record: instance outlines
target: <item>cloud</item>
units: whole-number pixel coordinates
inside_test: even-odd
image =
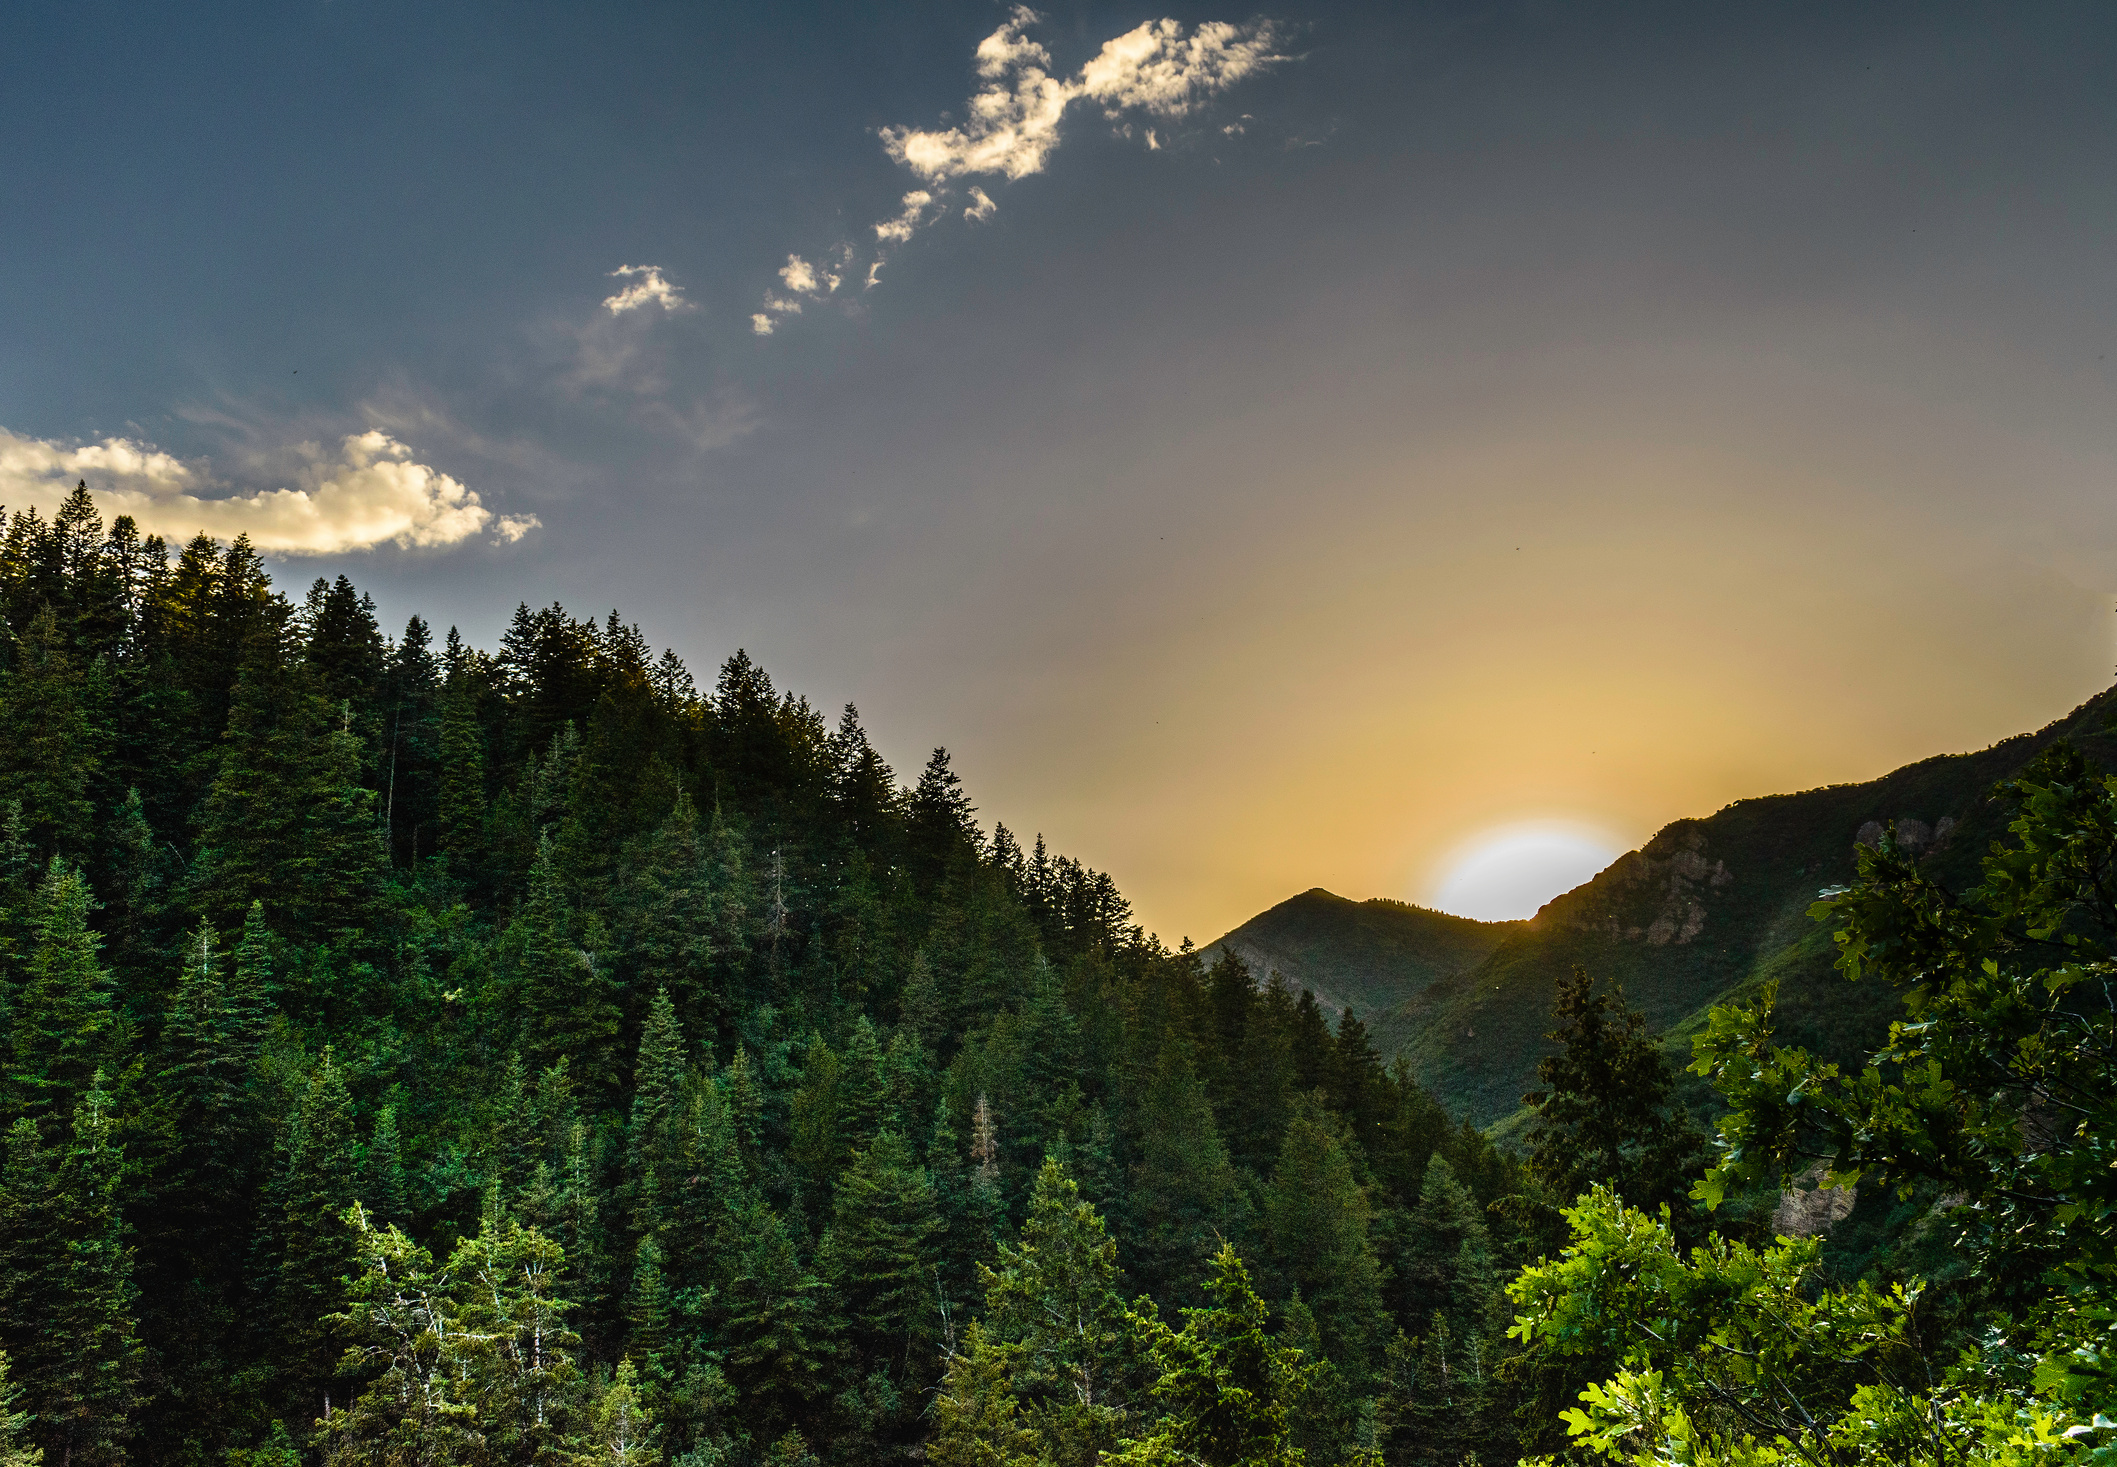
[[[900,243],[908,240],[919,225],[924,211],[933,203],[933,195],[925,190],[913,190],[902,197],[902,209],[896,218],[876,223],[873,228],[878,240],[887,243]]]
[[[18,510],[33,506],[49,512],[79,480],[85,480],[105,515],[131,514],[142,531],[181,541],[201,531],[226,540],[245,533],[261,551],[298,556],[371,549],[384,544],[423,548],[450,547],[485,533],[510,544],[541,523],[532,515],[497,515],[460,481],[412,458],[410,448],[378,429],[348,436],[331,452],[312,442],[294,447],[293,487],[224,493],[203,469],[145,444],[121,438],[71,445],[0,430],[0,502]]]
[[[786,265],[779,272],[781,280],[790,291],[802,294],[821,295],[835,292],[840,282],[841,276],[827,268],[820,270],[797,254],[789,254]]]
[[[1107,42],[1072,76],[1054,75],[1051,54],[1028,33],[1042,18],[1030,7],[1017,4],[1002,25],[977,44],[973,60],[979,84],[966,106],[962,123],[942,128],[884,127],[879,133],[886,155],[918,176],[924,186],[903,194],[898,214],[874,223],[874,256],[866,266],[865,288],[873,288],[889,255],[921,229],[945,216],[953,182],[975,177],[1014,180],[1040,172],[1060,140],[1061,122],[1075,102],[1095,104],[1112,123],[1133,112],[1176,122],[1229,87],[1285,59],[1276,49],[1281,29],[1269,20],[1203,23],[1190,30],[1174,19],[1151,20]],[[799,311],[795,296],[828,296],[855,267],[852,244],[836,245],[837,268],[825,274],[792,253],[778,274],[789,296],[768,295],[750,322],[755,335],[772,335],[779,317]],[[983,187],[971,183],[962,215],[967,222],[984,222],[996,214],[997,203]],[[1162,128],[1145,128],[1145,146],[1152,152],[1167,147]],[[1133,122],[1123,121],[1117,132],[1132,137]]]
[[[669,313],[689,308],[690,303],[684,299],[681,288],[668,281],[657,266],[622,265],[610,273],[612,278],[640,277],[634,283],[605,299],[602,303],[613,316],[657,304]]]
[[[881,134],[888,155],[931,183],[974,175],[999,175],[1013,180],[1041,171],[1059,140],[1060,123],[1069,105],[1084,100],[1099,104],[1110,119],[1132,109],[1179,120],[1204,101],[1282,59],[1274,49],[1277,32],[1271,22],[1205,22],[1188,34],[1176,20],[1149,21],[1110,41],[1070,79],[1051,76],[1049,54],[1023,34],[1040,17],[1019,5],[1007,21],[977,48],[977,70],[984,85],[970,99],[964,124],[944,129],[884,128]]]

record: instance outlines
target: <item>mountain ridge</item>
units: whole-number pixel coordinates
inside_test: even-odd
[[[1240,957],[1262,983],[1276,970],[1292,988],[1310,990],[1324,1008],[1337,1015],[1349,1007],[1362,1017],[1371,1017],[1400,1001],[1402,983],[1443,981],[1476,965],[1524,922],[1485,922],[1387,898],[1351,899],[1315,886],[1265,910],[1204,948],[1208,963],[1230,950]]]
[[[1263,982],[1272,968],[1331,1008],[1355,1007],[1385,1056],[1406,1058],[1418,1079],[1450,1110],[1486,1127],[1515,1114],[1544,1053],[1555,984],[1576,965],[1618,986],[1685,1063],[1689,1040],[1713,1005],[1778,980],[1782,1040],[1850,1061],[1898,1011],[1894,992],[1844,983],[1827,930],[1807,916],[1821,892],[1854,879],[1856,849],[1891,832],[1945,884],[1958,888],[1974,881],[1979,860],[2010,817],[1991,790],[2056,740],[2067,737],[2100,768],[2117,768],[2117,688],[2100,693],[2058,720],[1975,751],[1929,756],[1868,780],[1737,800],[1709,815],[1676,819],[1582,885],[1552,899],[1527,921],[1488,924],[1426,912],[1426,947],[1407,941],[1393,954],[1355,914],[1371,907],[1313,888],[1250,919],[1206,949],[1236,951]],[[1481,930],[1473,941],[1440,942],[1436,921]],[[1447,958],[1482,946],[1484,950],[1450,973]]]

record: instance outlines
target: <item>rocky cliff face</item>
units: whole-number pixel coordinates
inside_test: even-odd
[[[1537,924],[1563,925],[1657,946],[1690,943],[1705,931],[1711,894],[1735,881],[1725,860],[1713,856],[1702,821],[1681,821],[1664,829],[1645,848],[1623,855],[1586,885],[1549,902],[1536,917]]]

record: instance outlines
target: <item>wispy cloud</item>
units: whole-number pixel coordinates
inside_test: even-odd
[[[217,483],[202,465],[187,462],[147,444],[113,436],[98,443],[70,444],[0,430],[0,504],[52,510],[77,481],[85,480],[103,513],[131,515],[143,531],[181,540],[202,531],[226,540],[245,533],[260,550],[286,555],[319,555],[393,545],[424,548],[451,547],[483,534],[510,544],[540,524],[534,515],[497,515],[460,481],[414,459],[410,448],[378,429],[347,436],[333,450],[307,442],[292,447],[291,487],[246,490]]]
[[[612,278],[630,279],[634,282],[604,300],[602,304],[613,316],[658,304],[666,313],[686,309],[690,303],[685,299],[681,288],[666,279],[658,266],[622,265],[609,273]]]
[[[979,43],[973,57],[979,86],[968,101],[961,124],[934,128],[884,127],[879,134],[887,156],[915,174],[925,185],[904,194],[898,214],[873,224],[875,257],[868,263],[864,284],[871,289],[891,251],[946,214],[952,184],[972,178],[1016,180],[1042,171],[1061,140],[1061,125],[1075,103],[1092,104],[1127,137],[1133,135],[1128,113],[1176,123],[1235,84],[1287,59],[1276,49],[1281,30],[1269,20],[1203,23],[1190,30],[1174,19],[1151,20],[1105,43],[1075,74],[1054,75],[1051,53],[1028,33],[1042,18],[1026,5],[1017,5],[1003,24]],[[809,294],[788,275],[801,257],[792,255],[780,276],[792,295],[768,296],[751,323],[757,335],[771,335],[779,317],[799,310],[794,295]],[[978,223],[993,217],[998,205],[982,186],[969,185],[963,219]],[[1165,147],[1163,129],[1145,128],[1142,136],[1150,152]],[[842,243],[845,268],[850,269],[854,251]]]
[[[985,84],[970,99],[964,124],[943,129],[883,128],[881,136],[888,155],[930,182],[984,174],[1016,179],[1041,171],[1060,140],[1060,124],[1067,110],[1078,100],[1098,104],[1111,121],[1130,111],[1179,120],[1204,101],[1283,58],[1274,49],[1276,30],[1269,22],[1201,24],[1187,36],[1181,23],[1167,19],[1145,23],[1110,41],[1070,79],[1051,76],[1049,54],[1024,34],[1041,17],[1019,5],[1007,22],[977,48],[978,74]]]
[[[914,190],[903,195],[901,211],[896,217],[876,223],[873,227],[877,239],[884,243],[901,243],[910,239],[934,201],[934,196],[926,190]]]

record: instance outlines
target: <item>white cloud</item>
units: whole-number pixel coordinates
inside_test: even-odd
[[[1165,117],[1180,118],[1201,102],[1282,58],[1274,52],[1275,32],[1267,21],[1238,26],[1225,22],[1203,22],[1187,39],[1179,22],[1165,19],[1146,23],[1104,45],[1101,52],[1084,66],[1077,83],[1081,94],[1103,105],[1110,116],[1134,107]]]
[[[797,254],[789,254],[787,262],[778,273],[788,290],[801,294],[820,295],[835,291],[841,278],[827,269],[821,271]]]
[[[979,85],[965,107],[964,122],[943,128],[884,127],[879,133],[886,153],[927,185],[902,195],[900,212],[873,225],[875,256],[867,265],[863,288],[872,289],[889,254],[947,211],[953,182],[974,177],[1018,179],[1041,171],[1060,140],[1060,125],[1069,107],[1083,101],[1098,105],[1124,138],[1135,135],[1127,111],[1178,121],[1209,99],[1285,58],[1274,49],[1280,30],[1270,21],[1204,23],[1189,31],[1175,19],[1149,21],[1107,43],[1072,77],[1053,75],[1051,54],[1027,33],[1042,17],[1018,3],[1003,24],[975,47],[974,66]],[[755,334],[772,335],[776,316],[798,311],[794,296],[824,297],[855,269],[853,246],[842,242],[834,248],[835,268],[824,272],[793,253],[778,273],[789,297],[764,296],[764,309],[751,317]],[[997,203],[981,186],[969,185],[963,219],[981,223],[996,214]],[[1166,146],[1160,129],[1143,131],[1149,151]]]
[[[387,545],[428,548],[451,546],[486,532],[510,544],[540,524],[535,516],[496,515],[461,481],[412,459],[410,448],[377,429],[345,437],[333,453],[311,442],[295,446],[294,487],[213,494],[220,487],[202,469],[145,444],[121,438],[74,446],[0,430],[0,501],[17,510],[33,505],[49,513],[78,480],[86,479],[102,513],[132,515],[142,531],[180,542],[201,531],[225,540],[245,533],[260,550],[286,555],[328,554]]]
[[[884,128],[881,135],[890,156],[930,182],[975,175],[1000,175],[1014,180],[1040,171],[1059,140],[1059,125],[1068,106],[1081,99],[1098,103],[1112,119],[1131,109],[1178,120],[1207,99],[1283,58],[1274,51],[1275,29],[1269,22],[1201,24],[1187,36],[1181,23],[1168,19],[1147,22],[1112,40],[1071,79],[1051,76],[1049,54],[1023,34],[1040,17],[1019,5],[1006,22],[977,48],[977,71],[985,85],[970,99],[964,124],[944,129]]]
[[[634,283],[605,299],[602,304],[615,316],[658,303],[667,313],[685,309],[691,304],[684,299],[681,288],[666,279],[658,266],[622,265],[610,273],[612,278],[637,278]]]
[[[887,243],[900,243],[909,240],[921,221],[923,213],[933,202],[933,195],[926,190],[914,190],[903,195],[901,212],[895,218],[877,223],[873,228],[878,240]]]

